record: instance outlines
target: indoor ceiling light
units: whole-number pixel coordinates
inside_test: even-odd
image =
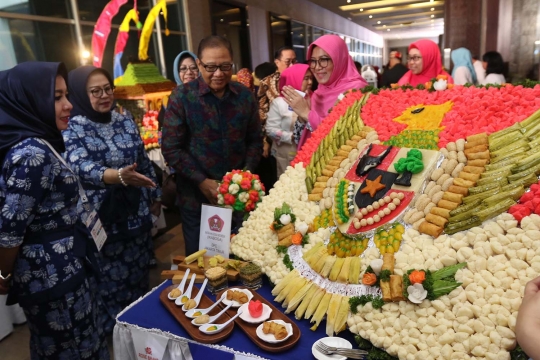
[[[391,29],[387,29],[387,31],[391,31]]]
[[[378,21],[377,24],[381,24],[381,21]]]
[[[347,0],[347,3],[350,3],[351,1],[352,0]]]
[[[370,20],[372,18],[374,17],[371,15],[369,15]]]
[[[363,8],[361,8],[360,11],[363,12]]]
[[[435,9],[436,8],[431,8],[431,11],[434,11]]]
[[[431,15],[431,18],[434,18],[435,16],[436,15]]]

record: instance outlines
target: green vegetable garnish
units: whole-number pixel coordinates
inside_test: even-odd
[[[288,269],[292,271],[293,269],[294,271],[294,267],[291,260],[288,254],[286,254],[283,259],[283,262]]]
[[[364,306],[368,303],[371,302],[374,309],[380,309],[385,303],[380,296],[367,295],[363,295],[359,297],[351,297],[349,300],[350,309],[353,314],[357,314],[357,308],[359,305]]]
[[[208,327],[206,331],[213,331],[218,329],[218,327],[216,326],[210,326],[212,327]]]
[[[379,277],[380,281],[388,282],[390,281],[390,277],[391,273],[389,270],[382,270],[380,273]]]

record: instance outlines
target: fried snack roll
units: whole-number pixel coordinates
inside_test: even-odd
[[[308,201],[318,201],[322,200],[322,194],[320,193],[316,193],[318,194],[309,194],[308,197]]]
[[[406,299],[403,295],[403,280],[402,276],[396,275],[391,275],[390,277],[390,281],[391,301],[394,302],[405,301]]]
[[[464,151],[464,152],[467,157],[468,154],[486,151],[488,149],[488,145],[486,144],[482,144],[478,145],[478,143],[470,143],[472,144],[468,146],[473,146],[468,148],[466,147]]]
[[[382,292],[382,297],[383,301],[387,302],[391,302],[392,300],[391,290],[390,286],[390,282],[384,281],[380,281],[380,288]]]
[[[454,185],[463,187],[468,188],[472,187],[476,184],[474,182],[459,178],[454,178]]]
[[[467,187],[465,187],[457,185],[451,185],[448,189],[448,191],[465,196],[467,196],[469,192]]]
[[[281,246],[288,247],[292,245],[292,235],[290,235],[278,241],[278,245]]]
[[[434,224],[442,228],[444,228],[444,227],[448,221],[448,219],[444,217],[436,215],[430,213],[426,215],[425,220],[430,223]]]
[[[459,178],[470,181],[475,182],[477,182],[480,177],[480,174],[475,174],[463,171],[462,170],[459,174]]]
[[[437,238],[442,233],[443,229],[443,228],[431,223],[425,221],[420,224],[418,231],[425,234],[429,235],[435,238]]]
[[[482,152],[472,153],[466,154],[466,156],[469,160],[484,159],[490,159],[490,154],[489,150],[487,150]]]
[[[442,199],[461,204],[463,196],[464,195],[454,193],[449,191],[446,191],[443,195]]]
[[[389,270],[392,275],[394,271],[394,262],[395,264],[394,254],[392,253],[387,253],[383,254],[383,264],[381,270]]]
[[[488,142],[488,137],[487,133],[483,132],[478,134],[468,136],[466,139],[468,143],[475,142],[479,142],[487,144]]]
[[[467,165],[474,166],[482,167],[486,165],[489,161],[486,159],[477,159],[475,160],[471,160],[467,162]]]
[[[432,207],[430,211],[431,214],[446,218],[447,219],[451,218],[450,217],[450,210],[438,207]]]
[[[485,173],[485,167],[481,167],[475,166],[466,165],[463,170],[463,171],[474,174],[482,174],[484,171]]]
[[[445,209],[452,210],[456,209],[459,205],[458,203],[442,199],[438,202],[437,206]]]

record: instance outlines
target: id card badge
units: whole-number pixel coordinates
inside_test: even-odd
[[[96,211],[94,210],[89,213],[89,214],[86,220],[86,225],[89,230],[99,252],[103,246],[107,238],[107,236]]]

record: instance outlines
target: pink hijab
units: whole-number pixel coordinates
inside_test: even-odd
[[[336,102],[340,94],[352,89],[357,89],[365,87],[367,83],[358,72],[353,60],[349,54],[348,48],[344,40],[336,35],[324,35],[311,44],[308,50],[307,60],[311,58],[313,50],[316,46],[320,47],[329,55],[332,60],[334,68],[329,81],[325,84],[319,84],[317,89],[313,94],[311,98],[311,110],[309,113],[309,122],[313,130],[316,130],[323,119],[327,116],[330,109]],[[309,131],[306,129],[301,138],[299,145],[299,149],[310,135]]]
[[[421,73],[416,75],[409,70],[398,82],[399,85],[408,85],[415,86],[426,83],[439,75],[446,75],[448,78],[448,83],[453,84],[453,80],[447,72],[443,70],[440,51],[437,44],[430,40],[423,39],[411,44],[408,49],[409,51],[414,48],[419,50],[422,56],[423,64],[423,68]]]
[[[310,59],[312,55],[313,49],[317,46],[323,49],[329,55],[332,60],[334,68],[329,81],[325,84],[319,84],[317,89],[312,96],[312,106],[310,114],[310,122],[314,131],[317,128],[320,122],[327,116],[330,109],[336,102],[339,95],[348,90],[365,87],[367,83],[358,72],[352,58],[349,54],[348,48],[344,40],[340,37],[336,35],[324,35],[311,44],[308,50],[307,58]],[[318,115],[312,123],[312,111]]]
[[[307,71],[309,70],[309,66],[305,64],[296,64],[289,67],[282,72],[280,76],[279,83],[279,88],[280,96],[284,96],[281,94],[284,86],[290,86],[297,90],[302,90],[302,84]]]

